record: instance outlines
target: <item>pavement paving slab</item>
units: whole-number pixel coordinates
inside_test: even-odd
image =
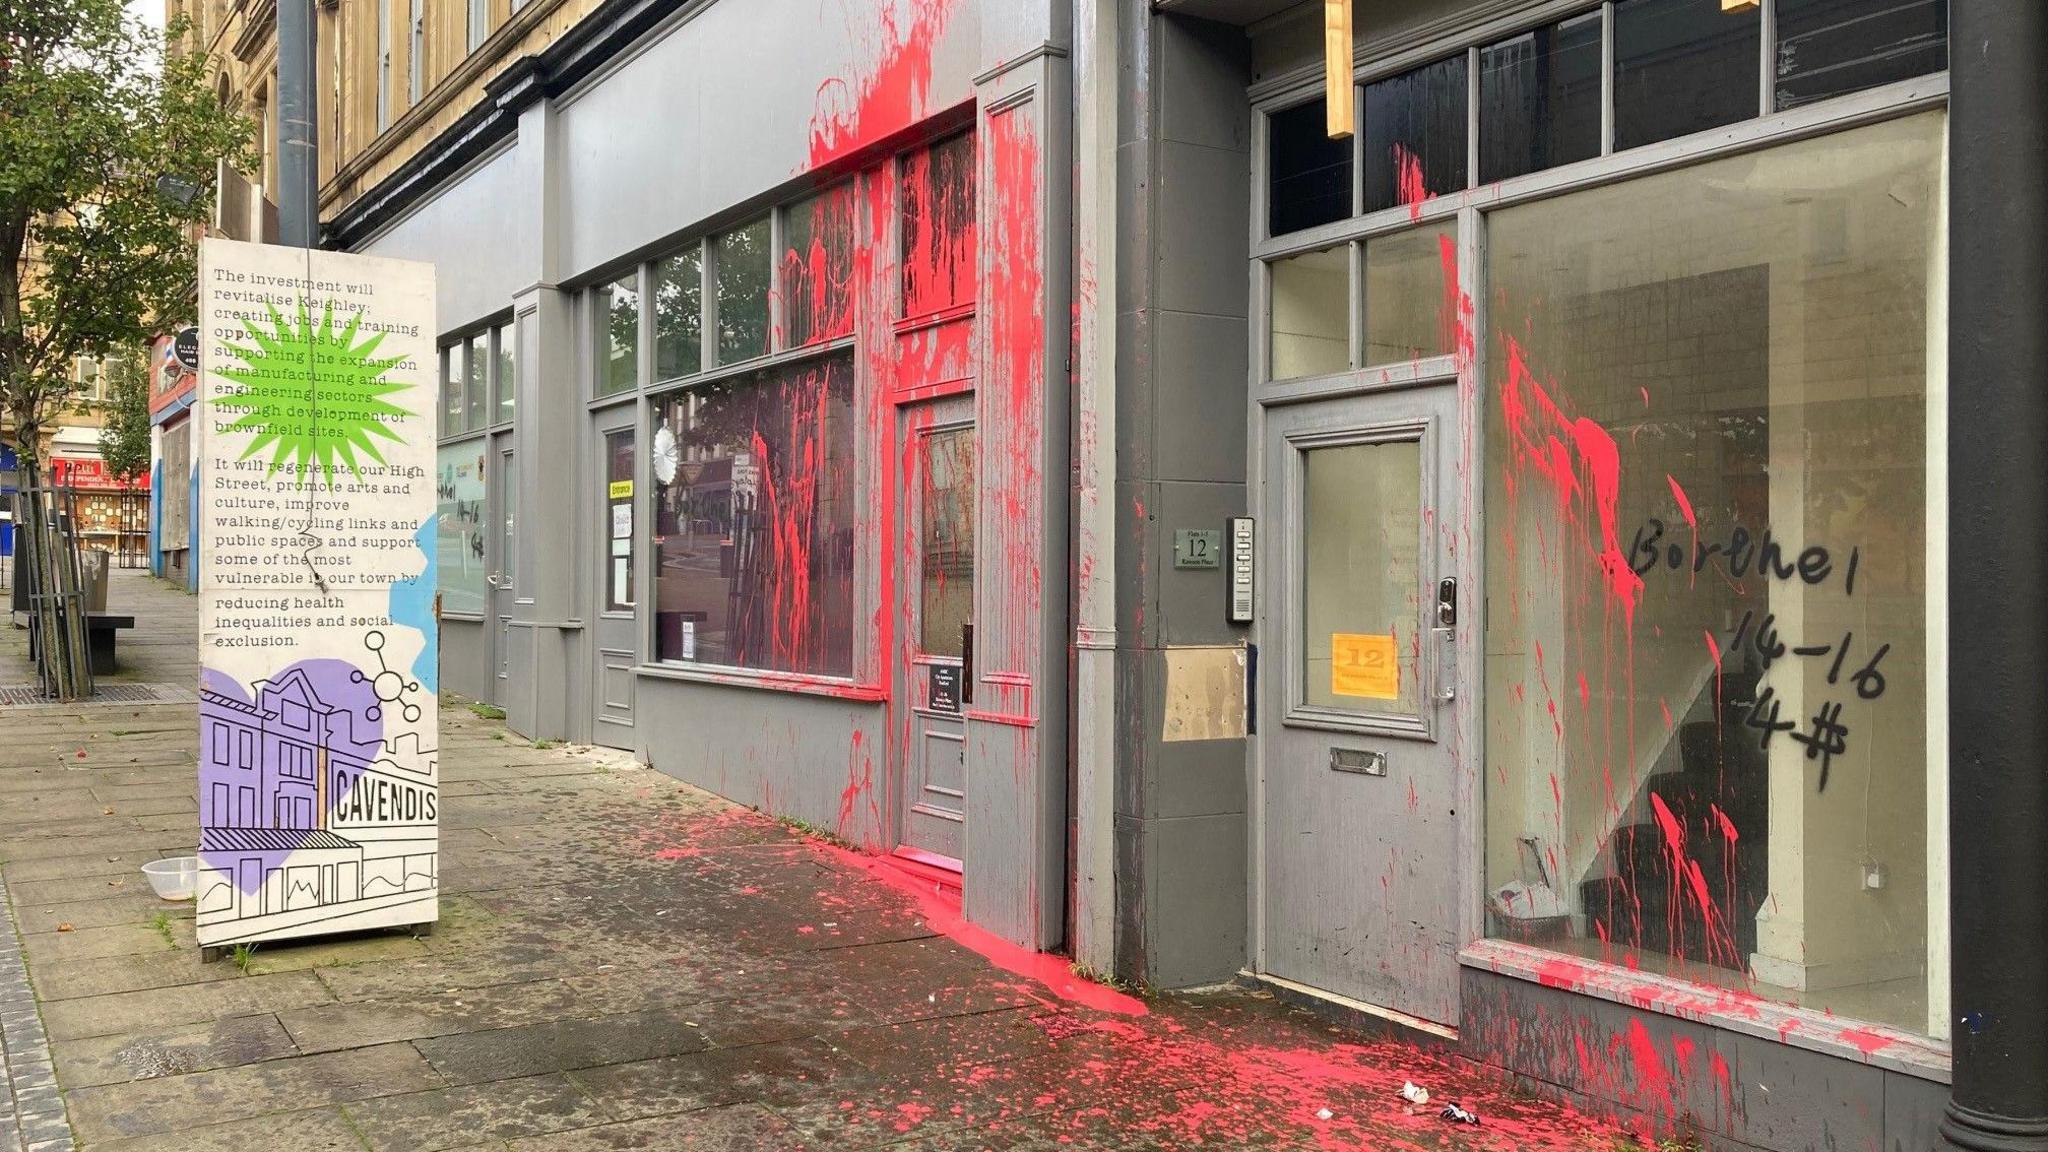
[[[138,865],[195,840],[193,703],[0,709],[0,1031],[9,1087],[0,1102],[0,1152],[26,1152],[25,1136],[95,1152],[427,1152],[464,1147],[510,1152],[875,1150],[902,1152],[1201,1149],[1508,1151],[1624,1148],[1619,1132],[1412,1045],[1352,1037],[1254,990],[1072,1000],[1077,981],[1006,970],[947,934],[952,920],[891,881],[888,869],[606,751],[536,747],[451,699],[443,711],[442,919],[429,937],[388,931],[261,948],[243,964],[198,962],[189,906],[158,901],[139,880]],[[196,602],[176,590],[118,571],[109,598],[138,617],[146,638],[117,680],[188,688],[196,674]],[[1408,1077],[1477,1108],[1490,1124],[1466,1130],[1405,1108],[1396,1092]],[[19,635],[0,628],[0,683],[26,679]]]

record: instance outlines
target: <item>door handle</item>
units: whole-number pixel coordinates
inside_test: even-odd
[[[1457,697],[1457,655],[1455,642],[1458,611],[1457,598],[1457,581],[1455,577],[1445,577],[1439,580],[1435,613],[1435,624],[1431,630],[1437,639],[1435,700],[1440,703],[1451,703]]]
[[[974,646],[974,624],[970,622],[962,623],[961,638],[962,670],[960,692],[960,702],[964,705],[973,703],[973,688],[975,679]]]

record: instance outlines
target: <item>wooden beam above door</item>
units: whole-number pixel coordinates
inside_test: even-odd
[[[1353,84],[1353,47],[1352,0],[1324,0],[1325,20],[1327,133],[1330,138],[1341,139],[1352,136],[1355,125],[1355,90]]]

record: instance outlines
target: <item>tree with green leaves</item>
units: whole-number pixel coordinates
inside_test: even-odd
[[[184,33],[181,25],[160,33],[130,18],[122,0],[13,0],[0,7],[0,409],[11,421],[27,482],[39,476],[40,433],[73,398],[72,362],[147,343],[148,336],[189,318],[196,267],[195,226],[209,218],[216,164],[223,158],[245,170],[253,164],[251,126],[245,118],[223,107],[207,82],[208,64],[202,55],[169,50]]]
[[[245,119],[219,105],[204,56],[170,50],[185,34],[182,21],[159,33],[129,16],[123,0],[9,0],[0,6],[0,417],[11,423],[26,497],[19,505],[41,672],[49,694],[67,700],[92,693],[76,542],[66,536],[60,507],[34,491],[42,482],[42,432],[73,400],[72,364],[78,357],[102,358],[118,348],[139,346],[189,315],[196,272],[195,228],[209,216],[216,164],[223,159],[243,170],[252,166],[251,128]]]
[[[151,427],[149,407],[150,389],[146,355],[130,350],[107,362],[107,406],[100,438],[100,453],[109,474],[131,483],[148,474],[151,462]]]

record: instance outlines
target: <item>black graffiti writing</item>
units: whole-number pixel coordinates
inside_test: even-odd
[[[1767,528],[1754,537],[1746,527],[1734,526],[1725,542],[1700,540],[1691,545],[1690,570],[1695,573],[1702,571],[1713,557],[1723,557],[1729,576],[1740,579],[1753,571],[1758,575],[1787,582],[1797,580],[1809,586],[1820,586],[1836,573],[1838,552],[1818,543],[1793,552]],[[1637,530],[1628,555],[1631,568],[1640,577],[1661,567],[1675,572],[1687,569],[1687,546],[1676,541],[1665,541],[1670,528],[1662,519],[1651,517]],[[1853,596],[1860,559],[1860,546],[1852,546],[1842,567],[1844,594]]]

